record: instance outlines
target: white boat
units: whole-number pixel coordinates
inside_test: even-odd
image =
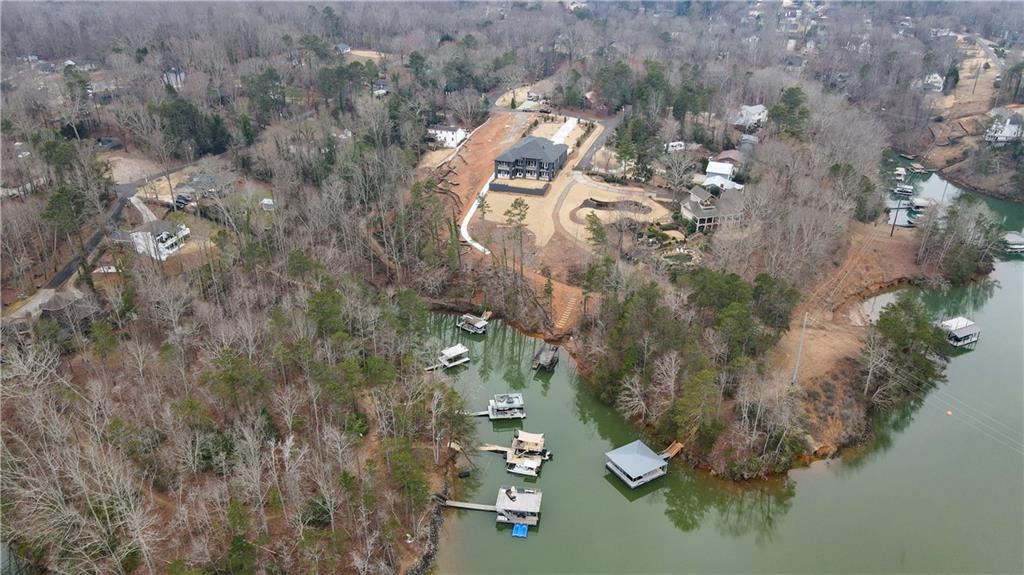
[[[908,196],[912,195],[914,191],[913,185],[904,183],[900,183],[895,186],[892,193],[897,195]]]
[[[966,318],[960,316],[940,322],[940,326],[946,334],[947,341],[955,347],[963,347],[975,344],[979,340],[981,331],[979,326],[974,322]]]
[[[542,463],[542,459],[537,456],[519,456],[508,454],[506,461],[506,468],[508,472],[515,474],[534,477],[538,476]]]
[[[1024,235],[1015,232],[1012,232],[1005,234],[1004,239],[1006,243],[1006,253],[1024,253]]]
[[[894,171],[894,176],[895,180],[901,182],[905,180],[907,173],[906,168],[902,167],[897,167]]]

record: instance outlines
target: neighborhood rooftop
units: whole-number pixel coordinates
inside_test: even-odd
[[[568,147],[564,144],[557,144],[545,138],[531,136],[522,139],[498,156],[497,160],[507,162],[514,162],[521,158],[537,159],[546,162],[557,162],[567,151]]]

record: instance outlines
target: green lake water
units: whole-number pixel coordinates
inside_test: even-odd
[[[494,321],[487,336],[470,336],[455,329],[453,316],[437,316],[437,335],[445,342],[461,341],[471,349],[472,363],[449,373],[474,410],[482,410],[492,394],[514,390],[524,393],[528,415],[521,428],[546,434],[547,446],[555,455],[536,480],[506,473],[499,454],[476,454],[477,468],[469,479],[455,479],[454,499],[493,504],[500,484],[534,487],[543,491],[542,519],[525,540],[512,538],[509,526],[496,526],[493,513],[447,510],[436,569],[438,573],[736,573],[760,572],[847,573],[1024,572],[1024,414],[1024,258],[998,262],[988,282],[960,289],[919,292],[937,318],[958,315],[970,316],[984,329],[977,348],[951,359],[945,382],[905,408],[877,420],[877,438],[871,445],[844,452],[842,458],[819,462],[776,479],[740,484],[722,481],[673,461],[668,475],[632,491],[604,469],[604,452],[640,437],[637,429],[595,398],[564,351],[555,373],[537,376],[529,366],[539,342]],[[479,441],[507,445],[517,424],[496,424],[479,417]],[[1024,206],[986,200],[1009,230],[1024,230]]]

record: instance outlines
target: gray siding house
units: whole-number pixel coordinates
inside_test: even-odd
[[[531,136],[524,138],[497,157],[495,161],[495,177],[505,179],[525,178],[539,180],[552,180],[565,163],[567,158],[568,147],[563,144],[556,144],[545,138]]]

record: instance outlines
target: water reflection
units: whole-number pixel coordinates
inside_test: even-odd
[[[963,287],[953,287],[941,289],[926,290],[920,293],[922,301],[937,318],[947,318],[960,315],[972,316],[990,300],[999,286],[997,281],[989,279],[984,279]]]
[[[776,529],[784,515],[790,510],[795,492],[795,483],[787,477],[781,477],[740,484],[732,484],[706,476],[700,472],[683,471],[672,474],[665,493],[666,508],[665,513],[677,528],[685,532],[695,531],[708,521],[710,512],[714,512],[714,525],[720,534],[735,538],[753,534],[757,545],[763,545],[774,540]]]

